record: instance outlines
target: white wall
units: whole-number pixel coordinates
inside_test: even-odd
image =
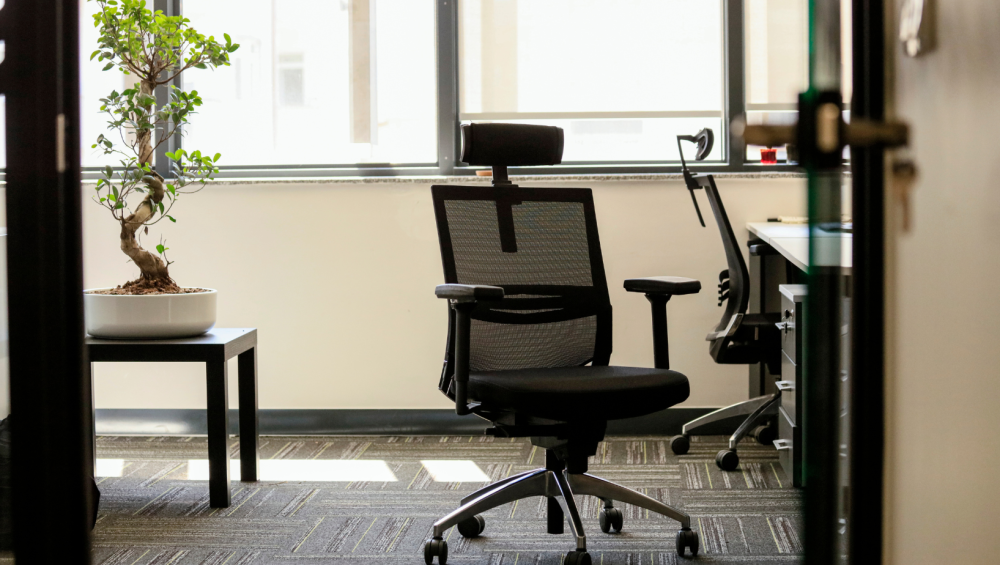
[[[918,59],[901,57],[891,27],[888,34],[895,56],[896,114],[911,125],[912,153],[921,177],[911,194],[913,227],[909,234],[892,230],[888,283],[890,339],[887,427],[886,564],[954,563],[973,564],[997,563],[1000,552],[1000,539],[994,530],[1000,521],[1000,492],[994,478],[1000,466],[1000,301],[996,292],[1000,275],[1000,163],[996,133],[1000,130],[1000,19],[996,0],[951,0],[937,2],[938,50]],[[898,221],[899,207],[892,205],[893,221]],[[898,1],[889,21],[896,22]]]
[[[277,183],[273,184],[219,184],[181,200],[175,209],[178,223],[164,227],[173,276],[181,285],[219,288],[219,326],[259,328],[259,396],[261,408],[415,408],[448,407],[448,401],[436,390],[445,344],[447,307],[432,294],[442,275],[429,184],[311,184]],[[623,278],[662,275],[698,277],[703,283],[702,294],[672,299],[669,308],[672,366],[692,378],[692,394],[687,406],[721,406],[747,398],[747,367],[715,365],[704,339],[723,313],[716,305],[717,274],[726,266],[723,249],[704,195],[698,194],[709,226],[701,229],[683,182],[562,183],[558,185],[594,187],[600,233],[615,316],[613,364],[653,366],[649,305],[641,294],[627,294],[621,287]],[[99,408],[193,408],[205,406],[203,369],[197,365],[99,364],[96,370],[96,399]],[[720,190],[740,239],[746,241],[745,223],[776,215],[804,215],[804,181],[800,179],[758,180],[719,180]],[[85,285],[91,287],[118,285],[138,275],[118,248],[118,226],[100,207],[91,204],[84,206]],[[146,242],[154,245],[158,236],[155,227]],[[235,404],[235,381],[231,379],[231,398]]]

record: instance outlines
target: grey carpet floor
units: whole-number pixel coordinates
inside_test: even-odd
[[[452,477],[433,475],[422,461],[465,460],[463,471],[479,469],[492,480],[541,466],[545,455],[525,440],[481,437],[261,437],[262,482],[252,483],[232,482],[232,505],[222,510],[209,507],[204,465],[208,446],[205,437],[119,437],[98,437],[98,456],[108,477],[98,477],[102,493],[99,520],[93,535],[94,563],[112,565],[375,564],[423,564],[421,548],[434,520],[455,508],[461,497],[486,483],[444,481]],[[591,497],[578,497],[594,564],[661,565],[680,563],[795,563],[801,561],[801,491],[790,487],[773,450],[748,441],[741,448],[741,469],[725,474],[714,465],[714,454],[724,446],[724,437],[695,437],[688,455],[675,457],[664,437],[613,437],[602,443],[589,471],[688,511],[702,539],[698,560],[678,559],[673,548],[677,522],[625,505],[624,531],[617,535],[601,534],[597,521],[600,503]],[[572,545],[570,534],[546,535],[543,497],[502,506],[485,514],[487,529],[479,539],[465,540],[452,529],[448,532],[449,564],[558,565]],[[342,481],[297,480],[297,475],[324,461],[347,474]],[[267,474],[283,471],[282,465],[291,466],[290,475],[268,480]],[[231,457],[238,458],[238,441],[232,441]]]

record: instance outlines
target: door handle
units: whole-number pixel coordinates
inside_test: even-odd
[[[829,170],[841,167],[843,150],[847,146],[862,148],[877,146],[895,148],[909,145],[909,125],[899,121],[876,121],[854,116],[849,124],[845,122],[843,116],[843,104],[840,91],[821,91],[823,92],[800,94],[798,105],[799,121],[792,125],[747,125],[744,118],[739,118],[732,123],[732,132],[743,138],[746,143],[771,147],[793,143],[799,148],[800,164],[808,168],[825,169]]]
[[[817,140],[823,148],[831,152],[840,146],[841,137],[844,145],[859,147],[869,147],[879,145],[889,148],[900,147],[908,144],[909,128],[907,124],[900,122],[880,122],[856,118],[849,124],[845,123],[840,112],[826,111],[818,118],[821,122],[820,134],[823,138]],[[743,137],[747,144],[770,146],[798,143],[798,125],[752,125],[734,124],[734,128],[742,127]],[[837,133],[842,132],[842,137]]]

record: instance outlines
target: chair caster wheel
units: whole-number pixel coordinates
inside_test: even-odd
[[[591,556],[585,551],[572,551],[566,554],[566,557],[562,565],[592,565]]]
[[[601,510],[599,517],[600,527],[603,533],[609,533],[613,530],[615,534],[621,532],[623,525],[623,515],[620,509],[616,508],[605,508]]]
[[[721,470],[728,471],[732,471],[736,470],[739,464],[739,458],[735,450],[721,450],[716,457],[716,464]]]
[[[762,425],[754,429],[751,434],[759,444],[769,446],[773,445],[773,441],[777,439],[777,432],[775,426],[767,425]]]
[[[670,441],[670,447],[673,453],[677,455],[683,455],[689,452],[690,442],[688,437],[684,435],[679,435],[673,437]]]
[[[442,539],[431,538],[425,541],[424,546],[424,556],[426,565],[432,565],[436,556],[437,556],[439,565],[446,565],[448,554],[447,542]]]
[[[485,529],[485,520],[481,515],[477,515],[462,521],[457,524],[457,531],[465,538],[474,538],[479,536]]]
[[[699,545],[699,537],[697,532],[687,528],[683,528],[677,532],[676,541],[677,554],[681,557],[685,557],[685,549],[690,548],[692,556],[697,556]]]

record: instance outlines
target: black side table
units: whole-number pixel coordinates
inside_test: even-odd
[[[204,362],[206,366],[210,506],[214,508],[231,506],[230,484],[227,361],[238,354],[238,382],[241,477],[243,481],[257,481],[259,464],[258,440],[259,442],[256,353],[257,335],[255,328],[216,328],[203,335],[190,338],[155,340],[114,340],[85,337],[90,362]]]

